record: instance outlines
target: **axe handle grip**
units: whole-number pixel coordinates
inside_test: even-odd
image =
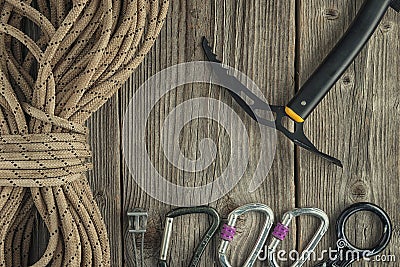
[[[395,11],[400,12],[400,0],[392,0],[391,5],[391,6]]]
[[[365,0],[363,5],[357,15],[352,24],[342,38],[322,63],[310,77],[287,105],[288,115],[296,121],[301,122],[305,120],[321,101],[357,56],[368,41],[374,32],[388,9],[395,1],[389,0]]]

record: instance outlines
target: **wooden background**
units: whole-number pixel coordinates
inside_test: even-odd
[[[399,207],[400,143],[398,139],[400,124],[399,68],[400,60],[400,15],[390,10],[366,47],[322,103],[305,123],[306,134],[321,150],[342,160],[345,167],[341,169],[306,151],[297,148],[279,133],[276,158],[264,184],[252,194],[247,193],[247,184],[253,174],[259,151],[257,140],[258,126],[233,103],[230,95],[217,87],[197,84],[180,87],[159,101],[156,112],[149,119],[148,149],[152,160],[159,172],[177,183],[187,181],[200,185],[213,180],[215,172],[221,171],[226,161],[226,148],[217,123],[204,120],[193,121],[183,129],[181,141],[182,154],[196,158],[197,144],[202,137],[209,137],[219,141],[218,164],[201,174],[185,174],[185,180],[180,180],[181,173],[173,169],[166,163],[157,133],[165,117],[178,104],[193,97],[206,96],[218,99],[232,106],[244,120],[251,140],[250,144],[253,155],[249,167],[240,183],[227,196],[209,205],[216,208],[224,218],[234,209],[246,203],[259,202],[269,205],[275,212],[276,221],[287,211],[295,207],[313,206],[323,209],[330,218],[331,228],[316,250],[320,251],[335,245],[334,224],[341,211],[350,204],[362,201],[370,201],[383,207],[392,218],[394,229],[392,241],[383,254],[394,255],[400,262]],[[145,266],[155,266],[159,252],[165,214],[172,208],[151,198],[137,186],[127,168],[121,153],[121,128],[123,115],[133,94],[144,81],[162,69],[180,63],[205,59],[201,46],[201,37],[206,36],[216,45],[215,49],[225,63],[243,72],[255,81],[271,104],[285,105],[346,30],[363,1],[335,0],[300,0],[294,1],[266,0],[220,0],[216,1],[200,0],[193,1],[173,0],[171,4],[167,21],[152,51],[120,92],[92,117],[89,123],[95,168],[89,179],[108,228],[112,251],[112,266],[134,266],[131,236],[127,233],[128,223],[127,212],[136,207],[146,208],[150,214],[145,244]],[[191,215],[175,220],[170,253],[170,266],[188,266],[193,251],[210,222],[205,215]],[[238,220],[239,232],[228,253],[233,266],[241,266],[256,236],[261,217],[250,214]],[[348,224],[349,236],[354,243],[363,246],[374,245],[381,228],[375,218],[367,213],[355,216]],[[296,222],[282,248],[288,250],[295,248],[302,249],[315,229],[317,221],[309,218],[302,218]],[[219,239],[215,236],[203,256],[200,266],[219,266],[217,255]],[[370,263],[360,262],[352,266],[398,266],[400,263]],[[259,261],[255,266],[267,266]],[[144,161],[139,155],[135,160]]]

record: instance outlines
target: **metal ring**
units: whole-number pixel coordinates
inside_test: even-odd
[[[378,206],[371,203],[361,202],[362,203],[357,203],[350,206],[344,210],[337,221],[337,227],[336,225],[338,239],[345,240],[347,247],[360,254],[363,253],[368,253],[363,255],[364,256],[370,257],[378,254],[384,250],[388,244],[390,240],[392,232],[392,227],[390,219],[386,212]],[[362,249],[355,246],[350,243],[345,233],[345,225],[348,219],[353,215],[362,211],[368,211],[373,213],[378,216],[381,221],[383,225],[383,233],[378,245],[370,249]]]

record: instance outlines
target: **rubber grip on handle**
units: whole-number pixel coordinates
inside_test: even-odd
[[[400,12],[400,0],[392,0],[391,5],[391,6],[395,11]]]
[[[309,115],[321,101],[357,56],[370,38],[379,24],[392,2],[392,0],[366,0],[357,15],[352,24],[342,38],[325,59],[323,62],[305,83],[292,100],[288,103],[287,107],[304,120],[309,116]]]

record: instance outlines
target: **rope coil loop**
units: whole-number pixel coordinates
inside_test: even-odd
[[[53,134],[20,135],[6,135],[0,136],[0,186],[29,187],[60,186],[72,182],[93,167],[90,161],[91,155],[89,147],[86,143],[86,136],[81,134],[70,134],[66,133],[58,134]]]
[[[106,0],[24,0],[0,0],[0,237],[0,267],[23,266],[41,267],[46,266],[111,266],[110,251],[106,228],[87,181],[85,173],[92,168],[90,148],[88,144],[88,132],[84,124],[91,114],[100,108],[121,86],[138,66],[150,50],[162,28],[168,9],[168,0],[140,0],[128,1]],[[33,228],[38,213],[48,230],[49,238],[47,246],[41,257],[34,262],[30,262],[29,255]]]
[[[70,131],[72,133],[49,133],[17,135],[0,135],[0,186],[27,187],[61,186],[67,183],[73,182],[92,168],[90,147],[87,143],[87,128],[81,125],[47,113],[33,107],[27,103],[21,103],[22,109],[33,118],[52,124]]]

